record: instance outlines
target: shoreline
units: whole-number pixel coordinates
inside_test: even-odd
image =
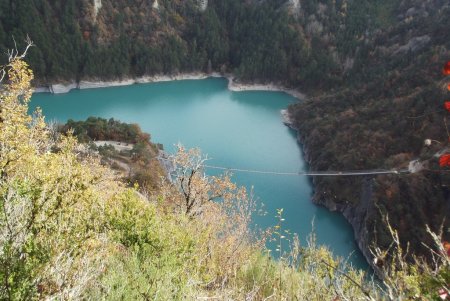
[[[256,84],[236,83],[233,77],[226,77],[228,80],[228,89],[233,92],[252,91],[264,91],[283,92],[292,96],[300,100],[304,100],[307,98],[305,94],[293,89],[289,89],[285,87],[271,83],[267,84]]]
[[[306,99],[306,95],[296,90],[287,88],[282,86],[271,83],[266,84],[246,83],[237,83],[231,74],[193,72],[191,73],[184,73],[176,75],[165,75],[145,76],[134,78],[126,78],[122,80],[109,81],[95,80],[82,80],[78,83],[74,81],[65,83],[51,84],[46,87],[35,87],[33,93],[42,93],[63,94],[75,89],[83,90],[86,89],[105,88],[110,87],[127,86],[137,84],[142,84],[163,82],[183,80],[198,80],[210,78],[224,78],[228,80],[227,89],[234,92],[251,91],[265,91],[284,92],[300,100]]]

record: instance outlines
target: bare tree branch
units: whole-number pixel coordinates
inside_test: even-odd
[[[27,34],[27,36],[25,40],[24,40],[26,44],[25,48],[23,52],[19,54],[19,52],[16,41],[13,35],[13,37],[12,37],[14,44],[14,48],[9,50],[7,50],[6,54],[8,58],[8,62],[6,65],[0,66],[0,83],[2,82],[5,77],[7,73],[7,69],[10,64],[12,61],[25,58],[29,49],[34,46],[35,46],[33,42]]]

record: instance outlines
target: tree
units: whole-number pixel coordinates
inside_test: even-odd
[[[207,158],[201,154],[200,149],[192,149],[186,150],[182,145],[178,145],[176,154],[171,159],[174,169],[172,176],[174,186],[179,193],[178,197],[171,196],[167,199],[173,199],[176,207],[189,216],[195,216],[201,214],[204,209],[205,205],[213,201],[219,201],[225,206],[231,206],[245,203],[248,205],[253,203],[253,200],[248,196],[245,188],[239,187],[231,181],[230,175],[226,174],[221,176],[208,176],[203,172],[204,164]]]
[[[99,178],[112,191],[116,190],[115,185],[106,179],[109,173],[97,164],[82,164],[73,150],[76,146],[76,141],[71,137],[61,137],[55,141],[50,137],[50,133],[39,110],[32,116],[28,115],[28,104],[31,94],[30,82],[34,76],[23,59],[25,55],[14,50],[9,52],[9,62],[0,69],[3,84],[0,95],[0,295],[1,300],[29,300],[39,298],[80,298],[90,281],[99,275],[103,253],[100,226],[103,222],[95,217],[101,217],[99,204],[91,202],[94,193],[101,199],[106,199],[96,188]]]

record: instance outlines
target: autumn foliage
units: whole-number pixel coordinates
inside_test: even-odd
[[[445,109],[450,112],[450,101],[446,101],[444,104]]]
[[[446,75],[450,75],[450,61],[448,61],[444,66],[443,70],[442,71],[443,75],[448,76]]]
[[[440,158],[439,163],[440,167],[450,167],[450,154],[445,154],[447,155],[442,155]]]
[[[386,291],[368,279],[364,272],[347,266],[342,260],[335,259],[325,247],[316,246],[313,235],[306,246],[301,246],[297,237],[283,237],[289,246],[286,252],[280,252],[278,261],[273,260],[262,239],[257,239],[248,226],[254,210],[253,198],[242,188],[231,182],[230,175],[209,177],[203,173],[202,164],[205,159],[198,150],[187,150],[180,146],[178,153],[172,158],[176,166],[175,178],[172,184],[162,185],[161,192],[146,198],[133,189],[125,188],[110,169],[102,166],[97,156],[70,135],[52,135],[39,111],[31,116],[27,114],[31,93],[30,84],[33,74],[22,60],[12,59],[4,68],[8,76],[0,97],[0,300],[200,300],[205,299],[242,300],[380,300],[390,292],[390,300],[407,299],[417,295],[426,299],[435,297],[445,278],[448,265],[440,264],[438,270],[420,270],[415,267],[386,271]],[[280,222],[273,233],[284,233]]]
[[[450,167],[450,154],[445,154],[441,156],[439,160],[439,166],[442,167]],[[445,75],[450,75],[450,61],[446,63],[446,65],[444,66],[443,73]],[[444,103],[444,107],[449,113],[450,111],[450,101],[445,101]],[[450,92],[450,84],[448,84],[448,89]],[[444,117],[445,119],[443,120],[446,120],[446,117]],[[445,124],[446,126],[448,125],[446,124]]]

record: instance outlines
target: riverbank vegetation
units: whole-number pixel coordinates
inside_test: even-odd
[[[76,136],[79,142],[84,143],[101,140],[110,141],[118,141],[133,144],[137,144],[141,142],[146,142],[150,141],[150,135],[142,132],[139,126],[140,125],[123,123],[112,118],[108,120],[103,118],[95,117],[90,117],[85,121],[76,121],[69,119],[66,124],[62,125],[58,130],[64,133],[69,130],[73,130],[73,135]]]
[[[109,120],[97,117],[90,117],[85,121],[78,121],[68,120],[64,125],[55,125],[56,131],[65,135],[69,134],[77,138],[78,142],[89,145],[89,151],[93,152],[100,155],[102,163],[109,166],[114,169],[119,171],[123,181],[130,186],[138,185],[141,192],[147,195],[157,190],[162,180],[168,174],[164,167],[168,162],[162,162],[164,155],[162,152],[162,145],[152,143],[149,134],[142,132],[138,124],[129,124],[118,121],[111,118]]]
[[[335,259],[325,247],[316,246],[312,237],[308,246],[301,246],[298,239],[284,231],[282,209],[277,212],[278,225],[256,236],[250,231],[249,224],[255,205],[250,193],[232,183],[227,175],[207,178],[202,171],[202,154],[197,150],[186,150],[181,147],[174,158],[177,168],[174,184],[163,185],[158,193],[145,198],[133,188],[128,188],[72,135],[58,135],[45,124],[43,117],[38,110],[31,116],[27,114],[31,93],[30,84],[33,74],[21,59],[14,58],[4,67],[7,74],[0,97],[0,298],[7,300],[57,299],[160,300],[236,299],[259,300],[270,298],[278,300],[358,300],[437,299],[439,289],[446,289],[449,279],[449,256],[436,235],[435,266],[421,265],[406,265],[400,252],[394,245],[390,250],[374,250],[381,260],[392,258],[399,261],[386,261],[384,266],[380,264],[380,274],[386,286],[379,286],[341,260]],[[280,245],[274,255],[263,247],[266,239],[276,239]],[[222,198],[220,202],[211,202],[216,197]],[[389,251],[399,256],[385,256]],[[288,242],[289,248],[285,249],[283,242]]]

